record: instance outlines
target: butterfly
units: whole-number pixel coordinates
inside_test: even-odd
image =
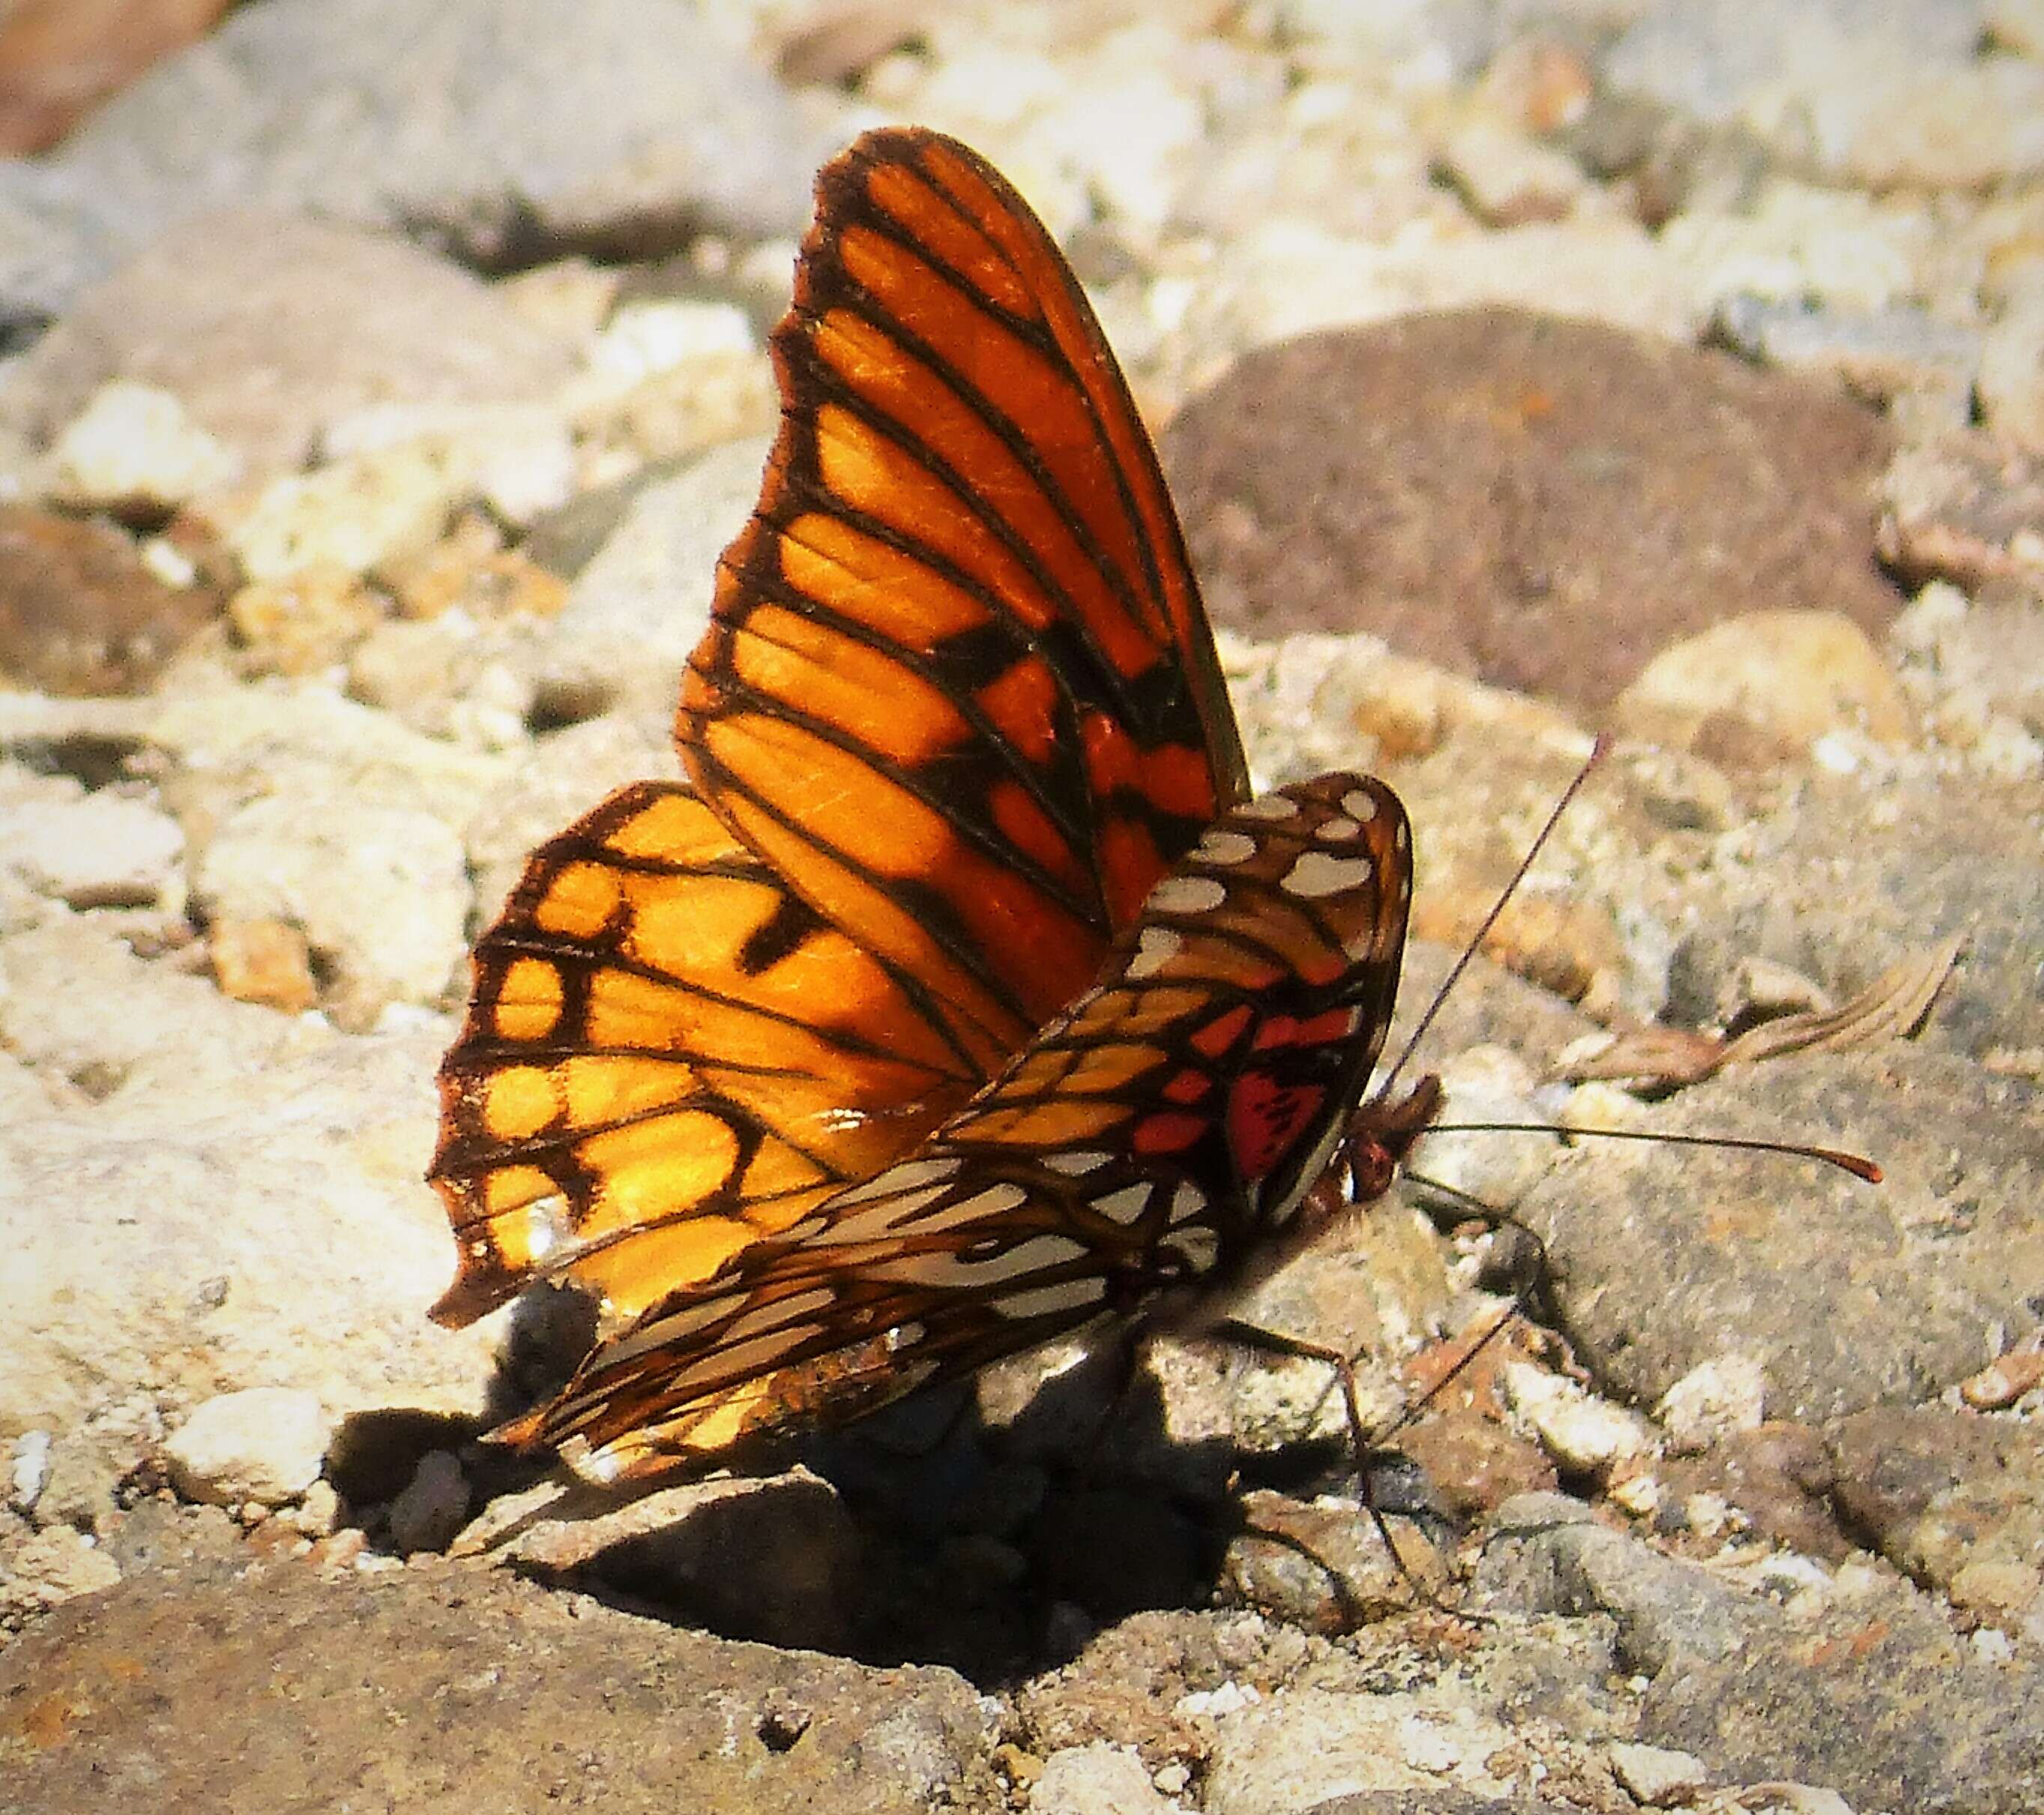
[[[1411,832],[1395,794],[1362,774],[1332,774],[1254,799],[1213,642],[1155,451],[1078,281],[1021,196],[974,152],[931,131],[870,132],[821,171],[790,311],[770,340],[783,409],[753,517],[720,560],[710,626],[686,667],[675,730],[686,782],[628,786],[540,849],[474,953],[472,1005],[440,1074],[444,1115],[431,1177],[451,1213],[460,1269],[433,1316],[462,1325],[538,1281],[574,1280],[599,1297],[605,1333],[562,1394],[496,1434],[560,1451],[597,1479],[634,1481],[725,1462],[751,1443],[854,1417],[914,1389],[1102,1320],[1215,1302],[1311,1234],[1338,1154],[1381,1190],[1435,1098],[1365,1103],[1396,994],[1412,887]]]

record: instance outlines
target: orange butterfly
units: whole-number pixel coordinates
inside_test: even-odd
[[[499,1434],[567,1451],[600,1478],[632,1479],[722,1459],[744,1441],[845,1417],[1098,1318],[1234,1284],[1307,1229],[1301,1206],[1346,1140],[1384,1178],[1431,1108],[1359,1108],[1393,1009],[1409,902],[1410,834],[1396,796],[1367,777],[1332,775],[1254,801],[1212,641],[1154,451],[1078,281],[1020,195],[970,150],[928,131],[872,132],[824,170],[790,313],[771,339],[784,411],[754,517],[720,560],[713,621],[686,675],[675,734],[689,783],[628,786],[541,849],[475,954],[474,1002],[440,1074],[444,1118],[432,1174],[453,1219],[461,1271],[433,1315],[463,1324],[540,1279],[574,1279],[601,1295],[609,1330],[563,1395]]]

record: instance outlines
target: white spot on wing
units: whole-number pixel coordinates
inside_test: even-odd
[[[1081,1149],[1051,1153],[1044,1156],[1042,1163],[1049,1168],[1069,1175],[1082,1175],[1108,1163],[1112,1156],[1104,1152]]]
[[[1301,811],[1297,803],[1289,797],[1280,794],[1270,794],[1256,798],[1234,809],[1236,816],[1260,820],[1281,821],[1294,817]]]
[[[1168,877],[1155,886],[1145,904],[1147,911],[1190,914],[1209,912],[1220,906],[1227,898],[1227,886],[1214,878],[1190,875],[1178,875]]]
[[[1174,1232],[1160,1245],[1181,1256],[1193,1274],[1200,1275],[1211,1271],[1219,1259],[1219,1237],[1210,1226],[1194,1223]]]
[[[1089,1252],[1085,1245],[1066,1236],[1039,1235],[978,1259],[947,1249],[910,1253],[890,1260],[870,1262],[862,1270],[865,1277],[934,1290],[987,1290],[1020,1275],[1039,1271],[1081,1258]]]
[[[1169,928],[1147,926],[1139,935],[1137,948],[1124,971],[1124,978],[1139,981],[1153,975],[1179,952],[1183,943],[1179,935]]]
[[[997,1300],[995,1308],[1005,1317],[1020,1319],[1057,1313],[1104,1300],[1108,1282],[1098,1275],[1085,1276],[1005,1296]]]
[[[1128,1186],[1093,1200],[1092,1207],[1105,1217],[1123,1225],[1132,1223],[1144,1214],[1149,1205],[1152,1188],[1147,1182]]]
[[[1342,806],[1344,811],[1358,821],[1366,824],[1376,818],[1380,809],[1377,797],[1366,790],[1358,789],[1349,791],[1343,797]]]
[[[1373,860],[1367,856],[1338,857],[1321,851],[1308,851],[1301,855],[1281,879],[1281,886],[1288,893],[1312,899],[1326,897],[1362,886],[1370,879],[1375,870]]]
[[[1001,1182],[950,1207],[945,1217],[946,1227],[982,1217],[1000,1216],[1025,1202],[1028,1195],[1024,1187],[1012,1182]]]
[[[1323,822],[1315,829],[1313,835],[1316,840],[1326,843],[1335,843],[1351,840],[1360,835],[1361,827],[1354,819],[1335,816]]]
[[[832,1199],[838,1205],[855,1205],[914,1189],[920,1186],[951,1178],[957,1171],[960,1161],[955,1156],[908,1160],[886,1169],[863,1183],[851,1186]]]
[[[1181,1182],[1174,1191],[1168,1219],[1170,1225],[1175,1225],[1200,1214],[1206,1209],[1208,1204],[1206,1194],[1188,1180]]]
[[[1220,865],[1232,865],[1246,862],[1254,856],[1258,848],[1257,840],[1248,834],[1224,828],[1215,828],[1204,833],[1193,854],[1202,860]]]

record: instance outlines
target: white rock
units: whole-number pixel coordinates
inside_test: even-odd
[[[1166,1815],[1174,1805],[1158,1791],[1134,1748],[1097,1742],[1060,1749],[1049,1755],[1030,1792],[1028,1806],[1032,1815]]]
[[[1212,1815],[1250,1815],[1252,1811],[1308,1809],[1339,1798],[1370,1791],[1462,1789],[1487,1799],[1508,1796],[1514,1786],[1489,1771],[1488,1760],[1510,1758],[1515,1746],[1510,1729],[1475,1711],[1448,1685],[1436,1690],[1363,1696],[1316,1689],[1281,1690],[1254,1706],[1218,1718],[1203,1805]]]
[[[181,401],[170,392],[133,380],[117,379],[100,386],[80,413],[60,432],[48,456],[46,488],[51,495],[70,505],[95,509],[140,504],[165,511],[233,482],[240,464],[234,452],[189,417]]]
[[[431,1002],[441,994],[466,949],[466,921],[472,898],[459,836],[443,819],[413,806],[384,804],[350,787],[346,776],[336,776],[323,789],[313,780],[249,803],[232,813],[202,852],[194,873],[195,896],[214,917],[240,921],[279,920],[302,928],[313,952],[332,968],[332,1013],[344,1027],[366,1029],[391,1002]]]
[[[428,1079],[452,1030],[447,1019],[388,1037],[344,1038],[317,1025],[308,1051],[302,1024],[223,998],[198,978],[177,977],[232,1024],[244,1016],[272,1030],[269,1045],[240,1044],[206,1013],[190,1013],[176,1038],[158,1030],[160,1062],[136,1062],[125,1088],[79,1112],[0,1120],[0,1429],[73,1431],[107,1408],[132,1401],[137,1381],[175,1386],[194,1398],[256,1386],[299,1387],[338,1413],[393,1405],[481,1417],[498,1371],[493,1331],[438,1329],[423,1314],[451,1276],[454,1256],[444,1211],[421,1176],[432,1148],[436,1116]],[[89,993],[101,1002],[121,999],[102,980]]]
[[[1622,1741],[1611,1746],[1608,1755],[1619,1780],[1635,1799],[1650,1806],[1664,1806],[1688,1800],[1708,1782],[1708,1773],[1700,1760],[1681,1751]]]
[[[1984,419],[1991,429],[2033,452],[2044,452],[2044,302],[2031,301],[2026,307],[2011,312],[1987,330],[1976,386]]]
[[[1574,1383],[1523,1362],[1510,1363],[1504,1373],[1508,1394],[1515,1409],[1527,1420],[1541,1444],[1563,1468],[1575,1473],[1600,1473],[1621,1459],[1650,1453],[1653,1446],[1651,1434],[1643,1420],[1625,1409],[1590,1396]]]
[[[47,798],[0,806],[0,863],[14,870],[30,887],[76,909],[163,906],[175,911],[182,906],[182,857],[185,837],[176,821],[145,801],[102,790],[65,801]]]
[[[707,626],[717,556],[747,520],[756,498],[768,443],[756,438],[713,449],[676,477],[642,492],[604,546],[577,578],[564,608],[540,638],[535,657],[542,688],[644,702],[671,714],[681,667]]]
[[[26,1514],[33,1510],[47,1481],[52,1446],[52,1434],[46,1429],[33,1429],[22,1432],[13,1441],[10,1473],[10,1504],[18,1512]]]
[[[270,1508],[288,1504],[303,1494],[321,1473],[334,1425],[314,1394],[301,1389],[263,1386],[217,1395],[200,1404],[164,1446],[173,1486],[187,1498],[217,1505],[252,1502]]]
[[[519,525],[567,502],[575,486],[576,456],[566,409],[536,403],[440,402],[382,404],[352,413],[332,424],[322,437],[322,454],[334,462],[390,454],[407,447],[431,466],[458,480],[505,522]]]
[[[1839,613],[1787,610],[1755,612],[1720,623],[1661,651],[1612,706],[1612,722],[1629,734],[1681,748],[1710,722],[1734,719],[1787,749],[1808,749],[1828,735],[1854,730],[1890,746],[1907,744],[1911,734],[1911,716],[1897,679],[1864,631]]]
[[[225,540],[251,581],[281,580],[309,568],[329,565],[351,574],[366,573],[383,562],[424,550],[440,538],[456,506],[474,490],[474,475],[459,454],[441,443],[412,441],[357,455],[305,475],[290,475],[272,480],[238,516],[224,507],[216,513]]]
[[[1447,137],[1441,157],[1448,173],[1479,217],[1497,226],[1509,226],[1564,217],[1590,189],[1589,180],[1576,160],[1496,119],[1474,118],[1458,126]]]
[[[0,1610],[33,1615],[80,1595],[112,1587],[121,1579],[118,1563],[87,1536],[61,1522],[32,1535],[12,1554],[0,1591]]]
[[[1654,1410],[1673,1448],[1681,1452],[1700,1452],[1731,1433],[1756,1429],[1764,1421],[1766,1387],[1764,1368],[1757,1357],[1730,1354],[1698,1365],[1669,1388]]]

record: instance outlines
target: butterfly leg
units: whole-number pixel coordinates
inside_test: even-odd
[[[1399,1550],[1386,1517],[1377,1501],[1366,1459],[1383,1449],[1385,1438],[1411,1421],[1410,1410],[1381,1436],[1373,1436],[1368,1431],[1362,1411],[1353,1359],[1339,1348],[1228,1317],[1212,1326],[1210,1333],[1249,1349],[1316,1361],[1331,1368],[1339,1388],[1357,1470],[1358,1499],[1397,1570],[1420,1601],[1436,1612],[1450,1613],[1412,1570]]]

